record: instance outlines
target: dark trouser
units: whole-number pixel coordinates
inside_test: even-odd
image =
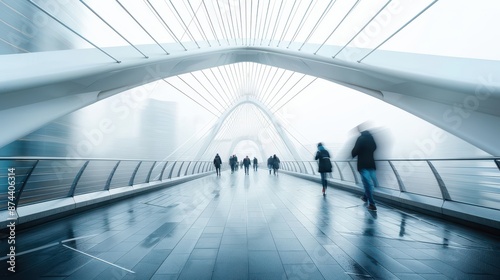
[[[320,173],[321,177],[321,181],[323,188],[325,188],[326,190],[327,184],[327,173],[323,172]]]
[[[248,174],[249,172],[249,166],[244,166],[245,172],[245,174]]]
[[[220,167],[216,167],[216,172],[217,176],[220,176]]]

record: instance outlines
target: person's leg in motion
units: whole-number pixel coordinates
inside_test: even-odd
[[[360,172],[365,192],[364,197],[366,197],[369,203],[368,208],[370,210],[376,210],[375,201],[374,203],[373,195],[372,190],[373,192],[372,171],[374,174],[375,170],[362,169]]]
[[[323,172],[319,174],[321,175],[322,191],[323,195],[327,194],[326,193],[327,184],[326,177],[326,173]]]

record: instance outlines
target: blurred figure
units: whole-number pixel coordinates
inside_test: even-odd
[[[220,158],[219,154],[216,154],[215,159],[214,157],[213,163],[215,167],[216,171],[216,175],[219,176],[220,176],[220,170],[222,162],[221,158]]]
[[[233,154],[232,156],[230,156],[229,162],[231,170],[231,174],[233,174],[235,169],[235,165],[234,156]]]
[[[256,157],[254,157],[253,162],[253,167],[254,171],[257,171],[258,163],[258,161]]]
[[[244,167],[245,175],[249,175],[249,167],[251,163],[251,161],[247,155],[242,162],[242,163]]]
[[[267,161],[268,169],[269,169],[269,173],[271,176],[271,172],[273,168],[273,158],[271,155]]]
[[[278,170],[280,166],[280,161],[278,157],[274,154],[273,157],[273,167],[274,175],[278,175]]]
[[[376,169],[374,157],[374,153],[377,148],[377,146],[373,137],[369,131],[364,129],[360,124],[357,128],[361,135],[357,139],[353,149],[352,148],[351,154],[353,158],[357,156],[358,157],[357,164],[357,169],[361,176],[365,192],[361,198],[364,201],[369,203],[367,207],[369,211],[377,211],[373,197],[373,188],[378,185],[376,174],[375,175]]]
[[[332,171],[332,165],[330,160],[330,156],[329,152],[325,149],[322,143],[321,142],[317,144],[317,146],[318,150],[315,157],[315,160],[318,160],[318,172],[319,172],[321,176],[322,190],[323,195],[326,195],[327,181],[327,173],[331,173]]]

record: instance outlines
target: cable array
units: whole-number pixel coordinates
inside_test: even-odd
[[[154,0],[132,1],[122,0],[108,1],[88,0],[72,1],[63,5],[55,0],[30,0],[10,2],[0,0],[0,45],[0,54],[30,52],[89,47],[97,49],[114,62],[121,63],[120,58],[113,55],[111,46],[130,46],[145,60],[152,56],[144,51],[144,45],[152,45],[161,49],[163,55],[215,47],[259,47],[285,49],[337,59],[344,59],[341,54],[351,47],[357,47],[355,40],[381,17],[383,13],[389,13],[392,0],[332,0],[328,1],[312,0],[277,0],[273,1],[251,0],[216,1],[196,0]],[[262,107],[275,115],[300,94],[304,94],[309,86],[315,82],[317,78],[278,68],[250,62],[243,62],[203,70],[163,79],[170,92],[182,94],[218,120],[224,116],[224,122],[214,139],[208,139],[210,128],[175,152],[177,157],[185,155],[188,150],[199,149],[209,143],[203,152],[203,157],[210,157],[220,149],[231,149],[228,139],[246,138],[255,140],[264,130],[268,135],[269,143],[264,143],[268,153],[272,148],[287,157],[294,157],[294,152],[289,149],[283,138],[283,133],[298,143],[299,148],[307,149],[289,129],[276,130],[277,123],[265,115]],[[353,61],[360,63],[419,17],[438,1],[428,1],[424,5],[407,5],[411,11],[396,19],[388,27],[389,31],[371,41],[369,46]],[[243,100],[256,100],[262,108],[246,103],[234,109]],[[54,44],[44,46],[42,36],[50,36]],[[16,21],[12,21],[8,15],[15,15]]]
[[[229,1],[183,0],[151,0],[135,1],[119,0],[111,1],[81,0],[62,4],[55,0],[30,0],[11,2],[0,0],[0,34],[0,53],[30,52],[44,50],[51,51],[51,48],[94,47],[116,62],[120,62],[120,58],[115,58],[105,47],[128,45],[132,47],[145,58],[151,57],[138,46],[146,44],[155,44],[167,55],[179,51],[187,51],[215,46],[244,46],[284,48],[321,55],[336,59],[342,58],[338,54],[350,47],[357,47],[354,39],[381,19],[391,11],[392,0],[375,0],[371,1],[351,0],[332,0],[328,1],[312,0],[278,0],[272,1],[250,0]],[[427,6],[406,4],[403,8],[411,12],[406,12],[386,27],[390,32],[385,35],[370,39],[370,44],[355,61],[361,62],[421,15],[437,2],[429,0]],[[43,40],[34,40],[33,32],[39,37],[48,36],[56,43],[48,45],[42,44]],[[365,24],[359,27],[358,19],[362,18]],[[67,39],[68,29],[75,37]],[[71,40],[71,44],[61,44],[67,40]],[[9,20],[15,14],[17,21]],[[379,11],[373,15],[372,10]],[[33,31],[29,35],[26,30]]]

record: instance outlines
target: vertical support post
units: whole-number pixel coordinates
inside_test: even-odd
[[[194,175],[195,174],[196,166],[197,166],[199,162],[198,161],[196,162],[195,163],[193,167],[193,169],[191,175]]]
[[[353,167],[351,163],[353,162],[347,162],[353,174],[355,182],[355,184],[359,184],[359,180],[357,176],[355,168]]]
[[[159,180],[160,179],[161,182],[163,179],[164,172],[168,164],[168,161],[166,161],[164,166],[163,166],[160,176]]]
[[[27,182],[32,174],[37,165],[38,165],[39,161],[40,160],[36,160],[36,161],[33,165],[33,166],[29,172],[26,177],[17,194],[17,196],[15,199],[15,203],[16,207],[17,207],[21,196],[24,189],[27,183]]]
[[[70,190],[68,194],[68,197],[70,197],[74,196],[75,191],[77,184],[83,173],[90,161],[88,160],[87,160],[80,169],[76,176],[75,177],[71,186]]]
[[[178,176],[179,178],[182,170],[182,168],[185,162],[183,161],[181,164],[181,165],[177,174],[177,178]]]
[[[105,184],[104,190],[109,190],[111,182],[115,172],[116,171],[118,167],[121,162],[122,161],[117,161],[117,162],[115,166],[110,173],[110,174],[107,180],[106,185]]]
[[[314,169],[314,167],[312,163],[313,162],[309,162],[309,164],[310,164],[313,175],[316,175],[316,173]]]
[[[334,163],[337,168],[339,172],[339,174],[341,181],[344,181],[344,177],[342,172],[337,162],[335,160]]]
[[[171,179],[172,177],[173,172],[176,164],[178,162],[176,161],[175,161],[171,169],[169,174],[168,179]]]
[[[186,169],[185,174],[184,172],[184,176],[187,176],[187,174],[189,170],[189,168],[192,162],[190,161],[187,166]]]
[[[135,177],[139,168],[142,163],[142,161],[140,161],[133,172],[131,177],[129,181],[129,186],[132,186],[134,182]]]
[[[433,165],[429,160],[426,160],[436,179],[442,195],[443,200],[451,201],[452,200],[446,187],[444,182],[439,174]]]
[[[402,180],[399,174],[399,173],[395,167],[392,163],[393,162],[389,161],[388,162],[392,169],[396,177],[400,191],[401,192],[406,192],[406,189]]]
[[[494,160],[494,161],[496,164],[499,170],[500,170],[500,160],[498,159]]]
[[[301,162],[304,168],[305,174],[308,174],[307,168],[304,162]]]
[[[153,170],[155,166],[157,161],[154,161],[149,171],[146,179],[146,183],[149,183],[150,182],[150,178]]]

